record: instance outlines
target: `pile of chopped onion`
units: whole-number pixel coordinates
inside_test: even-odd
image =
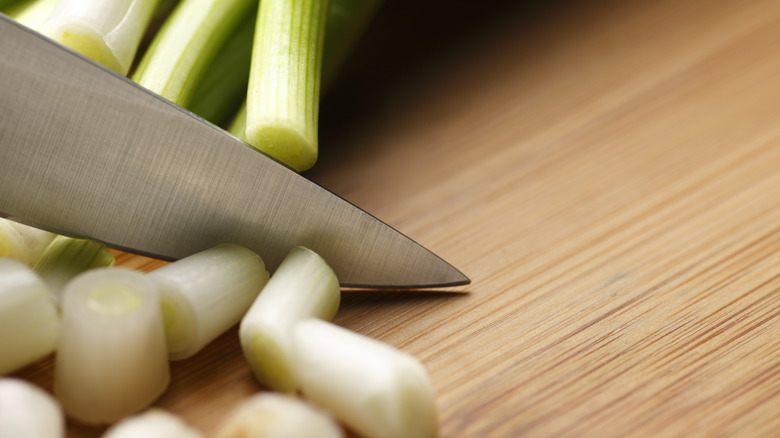
[[[278,436],[344,436],[334,418],[365,437],[420,438],[436,436],[437,427],[434,391],[423,366],[414,358],[390,346],[330,323],[340,303],[340,288],[334,272],[319,255],[304,247],[294,248],[270,277],[259,255],[238,245],[221,245],[170,264],[147,274],[123,268],[109,267],[86,269],[66,280],[61,295],[61,317],[57,311],[53,294],[40,275],[24,263],[10,258],[0,258],[0,331],[15,335],[0,337],[0,373],[12,372],[47,355],[55,349],[54,393],[67,416],[85,424],[113,424],[105,438],[160,437],[197,438],[199,433],[168,412],[147,410],[166,389],[170,380],[169,361],[192,356],[231,327],[239,325],[238,335],[248,364],[260,383],[277,392],[302,394],[306,399],[262,393],[244,401],[222,425],[219,438],[231,438],[270,430]],[[89,263],[69,263],[86,268]]]

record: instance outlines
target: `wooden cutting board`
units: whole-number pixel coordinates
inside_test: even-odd
[[[775,0],[711,0],[491,2],[388,1],[342,77],[322,104],[321,162],[306,175],[374,214],[453,263],[472,279],[471,286],[426,292],[345,291],[336,323],[389,343],[418,357],[426,366],[436,390],[442,437],[570,437],[683,436],[780,437],[780,3]],[[172,388],[155,404],[177,413],[205,433],[211,433],[232,407],[259,390],[242,355],[233,329],[190,360],[174,363]],[[49,388],[51,384],[51,359],[17,374]],[[118,253],[118,264],[150,270],[162,262]],[[70,425],[69,437],[97,437],[103,431]]]

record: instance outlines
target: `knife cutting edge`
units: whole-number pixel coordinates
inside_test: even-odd
[[[369,214],[180,107],[0,14],[0,216],[61,234],[93,239],[118,249],[167,260],[175,260],[223,243],[235,243],[257,251],[272,272],[294,246],[305,246],[320,254],[333,268],[342,286],[396,289],[442,287],[469,284],[468,278],[441,258]]]

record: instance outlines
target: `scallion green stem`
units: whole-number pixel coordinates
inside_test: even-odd
[[[62,290],[69,281],[83,272],[92,269],[112,266],[115,261],[114,256],[106,246],[98,242],[84,239],[79,239],[62,236],[56,236],[48,246],[33,267],[47,284],[56,301],[60,303]]]
[[[240,22],[252,8],[256,0],[183,0],[176,7],[152,41],[133,76],[133,80],[148,89],[181,106],[187,107],[194,90],[211,61],[228,38],[235,30]]]
[[[347,57],[351,53],[381,4],[381,0],[332,0],[328,9],[328,14],[322,60],[322,89],[325,93]],[[247,105],[245,100],[234,117],[228,128],[228,132],[248,143],[246,134],[247,118]]]
[[[312,251],[302,247],[297,247],[290,252],[280,265],[242,320],[240,326],[239,333],[242,349],[255,375],[260,382],[270,388],[278,391],[291,392],[298,388],[298,383],[293,372],[290,339],[293,323],[311,317],[331,320],[337,311],[340,300],[340,291],[338,282],[332,270],[321,257]]]
[[[245,100],[249,76],[255,21],[257,14],[254,6],[240,22],[235,30],[222,47],[208,66],[201,79],[192,93],[192,97],[187,107],[190,111],[219,126],[223,126],[227,124]]]
[[[56,5],[58,0],[22,0],[14,3],[7,7],[3,12],[16,21],[34,30],[40,30],[42,25],[50,15]]]
[[[161,295],[161,304],[165,323],[168,353],[171,360],[186,359],[199,351],[206,345],[240,321],[270,278],[261,258],[251,250],[233,244],[224,244],[179,260],[153,271],[149,275],[158,285]]]
[[[59,318],[57,309],[45,284],[30,267],[17,260],[8,258],[0,258],[0,375],[13,372],[53,352],[59,335]]]
[[[316,318],[298,322],[294,327],[292,341],[295,372],[300,382],[303,394],[309,399],[333,413],[339,419],[363,436],[371,438],[414,438],[435,437],[437,433],[437,424],[433,390],[426,371],[417,359],[386,344]]]
[[[11,378],[0,378],[0,437],[17,438],[65,438],[65,419],[61,408],[55,399],[41,388],[21,379]]]
[[[146,408],[167,388],[170,378],[163,324],[155,282],[142,273],[122,268],[103,268],[85,272],[69,282],[62,295],[62,323],[55,364],[54,381],[54,392],[68,415],[85,424],[108,424]]]
[[[237,438],[260,437],[287,438],[313,437],[322,438],[340,438],[344,436],[342,429],[328,413],[299,398],[275,393],[266,393],[257,394],[241,402],[223,422],[215,437],[220,438]]]
[[[260,5],[256,24],[250,77],[248,86],[246,136],[251,145],[298,171],[306,170],[314,164],[318,155],[317,125],[318,121],[322,53],[329,0],[263,0]]]
[[[179,417],[167,411],[159,409],[151,409],[142,413],[131,416],[124,419],[111,426],[101,438],[203,438],[202,434],[187,424]]]
[[[41,28],[42,33],[122,75],[126,75],[131,66],[139,45],[159,0],[60,0]]]

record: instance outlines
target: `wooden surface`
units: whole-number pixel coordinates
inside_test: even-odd
[[[346,291],[336,323],[392,344],[418,357],[428,369],[436,391],[442,437],[574,437],[679,436],[780,437],[780,3],[775,0],[712,0],[489,2],[436,2],[389,1],[332,93],[323,101],[321,161],[307,176],[362,207],[447,259],[473,279],[471,286],[445,291],[419,292]],[[232,330],[191,360],[173,364],[173,386],[158,402],[208,434],[235,404],[261,388],[253,381]],[[49,361],[18,373],[47,387],[52,381]],[[119,264],[151,269],[160,263],[122,254]],[[100,431],[72,426],[69,437],[98,436]],[[441,18],[435,14],[443,4],[451,5]]]

